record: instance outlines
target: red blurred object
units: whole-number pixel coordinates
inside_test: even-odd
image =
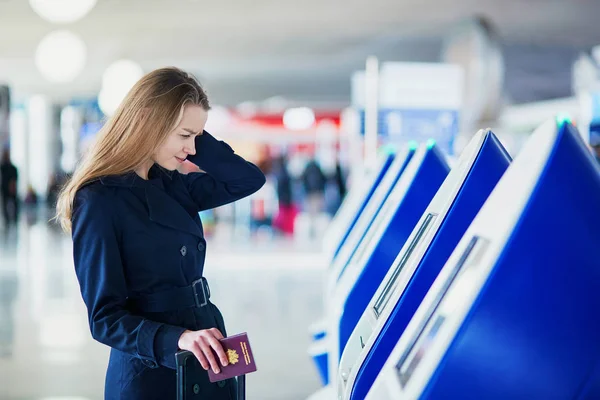
[[[287,235],[294,235],[294,230],[295,220],[298,213],[298,209],[294,204],[287,206],[280,206],[276,216],[275,217],[273,222],[273,226],[277,229],[283,233]]]
[[[283,127],[283,113],[260,113],[255,114],[251,117],[245,118],[241,116],[232,110],[234,117],[237,122],[242,124],[247,123],[252,123],[275,127]],[[333,123],[339,129],[341,117],[341,110],[313,110],[315,114],[315,125],[325,121]]]

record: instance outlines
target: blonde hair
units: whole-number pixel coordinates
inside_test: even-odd
[[[188,104],[197,105],[208,111],[210,107],[206,94],[195,78],[182,70],[172,67],[155,70],[145,75],[133,86],[112,117],[108,119],[98,134],[96,142],[89,150],[71,178],[61,191],[57,202],[56,217],[65,232],[70,232],[74,198],[78,190],[86,184],[108,175],[118,175],[130,172],[143,165],[158,149],[173,129],[180,123],[184,108]]]

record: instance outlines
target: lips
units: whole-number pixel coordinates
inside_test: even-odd
[[[185,159],[184,157],[183,159],[175,156],[176,159],[181,163],[182,163],[186,160]]]

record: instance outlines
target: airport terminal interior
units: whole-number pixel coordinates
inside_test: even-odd
[[[600,399],[600,328],[596,311],[600,306],[600,33],[599,1],[463,0],[311,0],[302,3],[280,0],[202,2],[195,0],[0,0],[0,400],[203,400]],[[230,363],[213,383],[183,337],[217,327],[227,336],[246,333],[239,347],[221,342]],[[73,205],[72,229],[64,230],[57,211]],[[215,316],[209,327],[202,318],[213,312],[212,302],[223,314],[226,331]],[[69,187],[83,176],[79,200],[75,208]],[[143,208],[125,208],[142,192]],[[160,71],[170,75],[151,91]],[[188,120],[198,128],[180,131]]]

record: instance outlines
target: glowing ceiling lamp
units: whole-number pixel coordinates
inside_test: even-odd
[[[32,9],[42,18],[52,23],[72,23],[82,18],[89,13],[96,4],[97,0],[29,0],[29,3]]]
[[[283,122],[286,129],[293,130],[305,130],[311,128],[315,123],[315,115],[313,110],[309,108],[305,107],[301,107],[297,108],[291,108],[286,110],[283,116]]]
[[[85,66],[86,58],[86,46],[82,39],[70,31],[65,30],[55,31],[50,33],[42,39],[37,48],[35,54],[35,62],[36,66],[42,75],[48,80],[55,83],[65,83],[74,80],[81,72]]]
[[[98,97],[98,101],[100,108],[105,115],[112,115],[116,110],[129,91],[134,85],[144,74],[143,69],[138,64],[133,61],[124,59],[125,60],[119,60],[110,65],[105,71],[103,75],[103,81],[102,88]]]

